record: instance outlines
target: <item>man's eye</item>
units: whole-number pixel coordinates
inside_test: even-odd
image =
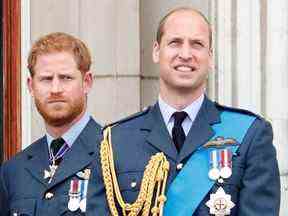
[[[63,76],[62,79],[65,80],[72,80],[72,77],[70,76]]]
[[[201,42],[199,41],[196,41],[191,45],[195,48],[202,48],[206,46]]]
[[[169,45],[175,45],[179,44],[179,41],[175,40],[173,40],[169,42]]]
[[[41,76],[40,81],[51,81],[52,79],[52,77],[42,77]]]

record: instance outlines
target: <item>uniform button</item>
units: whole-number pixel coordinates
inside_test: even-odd
[[[45,199],[47,199],[48,200],[53,198],[54,194],[50,192],[47,192],[45,195]]]
[[[182,163],[178,163],[180,164],[177,164],[176,168],[177,170],[181,170],[183,168],[183,164]]]
[[[131,181],[131,185],[130,183],[131,188],[135,188],[137,184],[137,182],[133,181],[132,183]]]
[[[219,178],[218,181],[221,185],[222,184],[224,183],[224,180],[221,178]]]

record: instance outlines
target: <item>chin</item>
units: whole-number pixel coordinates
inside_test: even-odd
[[[61,125],[62,124],[66,124],[64,123],[68,122],[72,115],[70,114],[72,113],[68,113],[64,110],[59,110],[51,109],[50,111],[46,110],[46,112],[42,112],[41,114],[45,121],[46,122],[50,125],[57,126]]]
[[[197,85],[193,84],[193,81],[186,81],[184,82],[180,82],[174,86],[177,88],[182,89],[192,89],[197,88]]]
[[[65,125],[66,125],[72,122],[74,118],[73,118],[70,116],[56,116],[58,117],[53,116],[55,117],[50,117],[45,119],[46,122],[50,125],[55,127],[59,127]]]
[[[203,84],[198,85],[196,84],[191,85],[191,81],[190,83],[183,83],[176,86],[175,85],[175,89],[176,89],[180,92],[184,92],[189,93],[196,92],[202,89],[203,89]]]

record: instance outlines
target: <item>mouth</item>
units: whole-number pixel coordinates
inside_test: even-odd
[[[47,102],[50,104],[57,103],[65,103],[67,101],[63,100],[51,100]]]
[[[196,67],[187,65],[177,65],[179,66],[175,66],[174,69],[181,72],[192,72],[196,70]]]

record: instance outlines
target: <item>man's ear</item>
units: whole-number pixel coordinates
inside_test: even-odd
[[[209,60],[209,71],[213,71],[214,69],[214,65],[215,67],[214,62],[213,50],[211,47],[209,51],[209,57],[210,55]]]
[[[33,79],[31,76],[27,78],[27,86],[31,96],[33,97],[34,96],[33,85]]]
[[[90,91],[92,87],[93,83],[93,75],[91,71],[86,71],[88,72],[85,72],[83,79],[83,85],[85,94],[88,94]]]
[[[158,44],[157,40],[155,43],[154,41],[152,54],[153,60],[154,63],[158,63],[159,61],[159,56],[160,48],[160,44]]]

